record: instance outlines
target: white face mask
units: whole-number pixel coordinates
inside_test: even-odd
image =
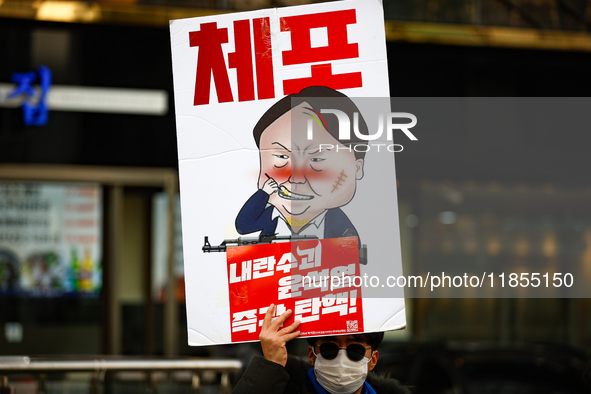
[[[360,361],[353,361],[348,358],[346,354],[346,350],[341,349],[335,359],[331,360],[324,359],[320,354],[316,355],[316,360],[314,364],[314,368],[317,381],[324,389],[333,394],[350,394],[354,392],[362,386],[368,374],[368,363],[371,359],[364,358]]]

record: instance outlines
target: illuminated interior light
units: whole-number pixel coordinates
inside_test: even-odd
[[[492,256],[496,256],[500,254],[501,250],[502,249],[500,240],[495,236],[491,236],[493,237],[489,237],[486,247],[487,251],[488,254]]]
[[[524,257],[528,255],[530,247],[527,237],[525,234],[520,234],[517,238],[515,242],[515,254],[520,257]]]
[[[557,247],[558,249],[557,243],[556,236],[554,233],[550,232],[545,235],[542,246],[542,251],[545,257],[549,258],[553,258],[556,257],[557,253]]]
[[[98,4],[94,4],[90,5],[86,3],[74,1],[70,1],[49,0],[40,3],[37,10],[36,19],[40,20],[66,22],[94,22],[100,19],[101,11]]]

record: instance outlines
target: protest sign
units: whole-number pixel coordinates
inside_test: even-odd
[[[363,115],[369,107],[375,110],[376,98],[385,98],[383,112],[389,112],[389,88],[383,13],[381,1],[354,0],[171,21],[171,37],[178,146],[189,345],[203,345],[257,340],[262,318],[270,303],[278,305],[277,312],[291,308],[294,312],[288,323],[298,317],[303,336],[382,331],[403,328],[406,324],[403,298],[393,298],[384,285],[387,275],[402,274],[394,165],[391,132],[379,139],[375,129],[384,126],[385,118]],[[303,281],[328,276],[326,286]],[[352,283],[332,284],[336,277],[348,277]],[[361,142],[372,140],[377,149]],[[392,131],[392,118],[386,122]]]
[[[353,333],[363,331],[363,317],[361,301],[361,289],[354,287],[353,278],[359,275],[357,237],[301,241],[297,242],[297,250],[302,258],[298,260],[294,255],[291,243],[276,243],[233,247],[228,249],[228,278],[230,294],[230,310],[232,318],[232,342],[245,341],[258,339],[258,327],[262,326],[264,317],[270,303],[277,305],[276,312],[277,317],[288,309],[294,310],[294,317],[303,323],[302,336]]]

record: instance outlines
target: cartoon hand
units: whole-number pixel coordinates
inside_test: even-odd
[[[277,191],[278,189],[278,185],[276,181],[267,174],[265,174],[268,178],[263,185],[261,189],[269,195],[270,195]]]
[[[274,304],[271,304],[266,313],[259,337],[260,339],[264,357],[268,360],[279,364],[285,367],[287,360],[287,354],[286,343],[300,335],[300,331],[295,331],[301,322],[296,321],[289,326],[280,329],[280,327],[293,312],[289,309],[272,322],[272,317],[276,308]]]

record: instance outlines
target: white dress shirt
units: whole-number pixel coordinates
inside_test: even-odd
[[[314,236],[320,239],[324,239],[324,230],[325,224],[324,219],[326,214],[326,210],[324,212],[317,216],[304,227],[296,234],[302,236]],[[291,236],[295,234],[292,230],[290,226],[287,221],[276,208],[274,208],[271,217],[272,219],[279,218],[277,222],[277,226],[275,230],[276,235],[281,236]]]

